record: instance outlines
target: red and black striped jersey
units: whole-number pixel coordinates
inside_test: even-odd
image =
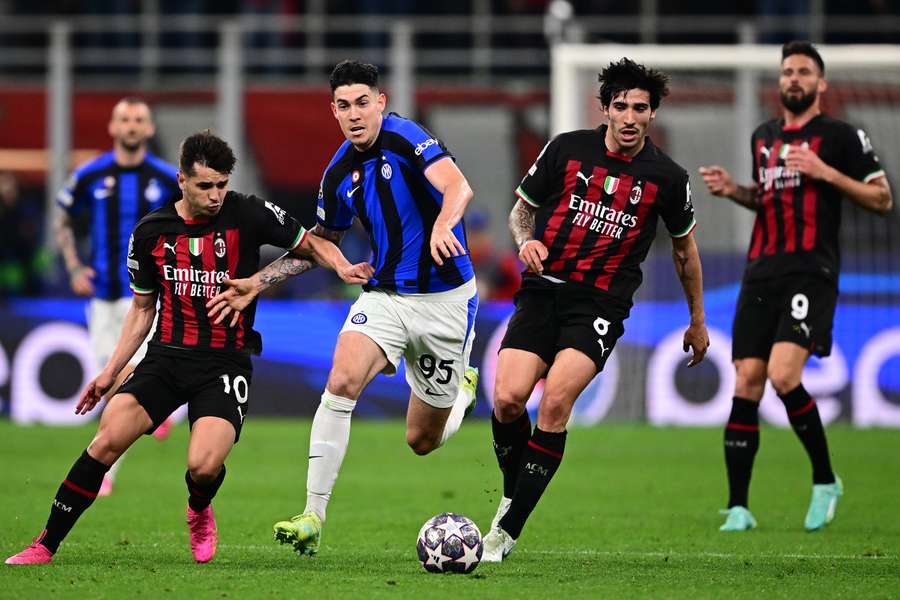
[[[223,324],[215,325],[207,315],[206,302],[221,291],[221,283],[226,279],[247,278],[259,269],[260,246],[268,244],[292,250],[302,242],[308,232],[280,207],[268,201],[228,191],[219,214],[209,219],[187,221],[180,218],[173,202],[149,214],[137,224],[131,237],[127,263],[133,292],[137,294],[159,294],[159,309],[155,333],[150,343],[154,346],[196,350],[261,353],[262,338],[253,328],[256,300],[244,310],[235,328]]]
[[[884,172],[865,132],[846,123],[820,114],[800,128],[785,127],[783,119],[771,120],[760,125],[752,136],[753,178],[757,186],[758,209],[749,249],[744,280],[758,280],[796,272],[817,273],[836,283],[840,267],[839,234],[841,215],[841,193],[833,186],[823,181],[810,178],[785,167],[785,159],[790,146],[807,146],[826,163],[851,178],[866,182],[884,176]]]
[[[632,158],[609,151],[605,145],[606,125],[593,130],[579,130],[561,134],[547,144],[516,190],[516,196],[537,209],[535,237],[547,247],[549,254],[543,264],[545,277],[571,282],[600,290],[630,305],[635,291],[642,281],[641,265],[655,237],[659,216],[672,237],[688,236],[695,226],[688,174],[647,138],[641,151]]]

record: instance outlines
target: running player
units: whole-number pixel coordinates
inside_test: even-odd
[[[689,367],[702,361],[709,343],[703,308],[701,263],[692,232],[695,226],[688,174],[652,143],[647,133],[662,98],[668,93],[666,75],[624,58],[600,72],[600,105],[609,122],[598,129],[566,132],[549,141],[516,190],[518,200],[510,215],[510,227],[526,271],[498,358],[492,418],[494,448],[503,477],[503,495],[484,543],[483,561],[499,562],[512,551],[528,518],[562,461],[567,425],[576,398],[603,368],[621,334],[642,276],[640,267],[655,237],[660,217],[672,238],[675,269],[685,291],[691,320],[684,336],[684,350],[693,352]],[[538,380],[547,377],[533,432],[526,404]]]
[[[113,109],[107,131],[114,142],[113,150],[77,168],[57,196],[56,239],[66,267],[73,292],[80,296],[91,297],[88,312],[88,328],[97,370],[106,364],[111,355],[131,303],[131,293],[125,259],[129,235],[138,221],[149,212],[180,196],[175,168],[147,151],[147,142],[156,132],[149,106],[142,99],[127,97],[120,100]],[[84,214],[89,214],[91,257],[87,264],[82,263],[77,252],[71,219],[79,218]],[[146,354],[146,342],[139,347],[131,361],[121,372],[112,392]],[[120,460],[114,463],[104,479],[99,496],[111,494],[116,470],[122,464]],[[159,439],[165,438],[171,425],[169,419],[153,434]]]
[[[406,359],[406,379],[411,389],[407,412],[406,441],[415,453],[423,456],[443,444],[459,427],[463,418],[474,404],[478,371],[467,366],[474,335],[473,327],[478,301],[474,275],[466,244],[462,214],[474,194],[443,143],[418,124],[392,113],[384,115],[386,98],[379,88],[377,67],[353,61],[343,61],[331,73],[332,111],[346,139],[325,171],[320,188],[316,234],[338,242],[356,216],[370,236],[375,273],[350,311],[337,342],[332,368],[313,422],[310,440],[306,506],[302,514],[274,525],[276,540],[292,544],[298,552],[312,555],[318,551],[326,510],[349,440],[352,411],[365,387],[380,372],[395,373],[402,357]],[[290,274],[292,258],[275,262],[249,282],[243,282],[222,297],[237,309],[262,288]]]
[[[258,268],[259,248],[266,243],[297,251],[317,253],[317,258],[338,266],[343,279],[349,283],[364,283],[372,272],[369,264],[349,265],[328,254],[338,249],[325,239],[307,237],[307,231],[276,205],[255,197],[226,191],[235,158],[228,144],[205,131],[188,137],[182,144],[178,181],[184,197],[149,214],[139,222],[131,237],[127,261],[134,296],[118,342],[105,368],[87,385],[75,410],[79,415],[89,412],[110,388],[150,330],[159,300],[160,312],[149,352],[104,409],[96,436],[74,464],[56,493],[45,529],[29,547],[6,560],[7,564],[48,564],[64,538],[97,495],[105,471],[140,435],[151,432],[179,406],[187,403],[191,429],[185,478],[188,491],[187,519],[193,556],[197,562],[208,562],[215,553],[218,537],[211,502],[226,476],[225,459],[238,439],[249,405],[249,391],[252,367],[249,354],[261,351],[261,337],[253,328],[255,303],[246,308],[230,329],[207,318],[204,303],[218,293],[223,282],[234,276],[248,276]],[[312,265],[304,259],[303,270]]]
[[[792,427],[805,448],[812,465],[813,492],[804,525],[807,530],[821,529],[834,518],[837,502],[843,492],[842,481],[833,473],[823,425],[815,403],[801,383],[803,368],[811,353],[821,357],[831,354],[833,319],[838,295],[840,202],[842,196],[869,210],[885,215],[891,208],[893,195],[866,132],[820,113],[820,95],[826,91],[824,61],[811,43],[797,40],[783,45],[779,87],[784,116],[762,123],[752,135],[753,184],[739,187],[724,168],[715,165],[699,169],[710,192],[730,199],[757,213],[733,327],[733,358],[736,374],[733,407],[723,436],[729,488],[727,518],[720,531],[744,531],[756,527],[756,520],[748,509],[748,493],[754,458],[759,446],[758,406],[768,378],[786,409]]]

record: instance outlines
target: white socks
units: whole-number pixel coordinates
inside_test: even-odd
[[[332,394],[326,389],[321,398],[321,402],[314,416],[310,437],[308,474],[307,481],[307,504],[304,512],[314,511],[324,523],[327,505],[349,443],[351,417],[356,401]]]
[[[448,439],[458,431],[464,418],[466,409],[472,401],[472,396],[464,386],[460,385],[458,393],[444,428],[439,445],[443,445]]]

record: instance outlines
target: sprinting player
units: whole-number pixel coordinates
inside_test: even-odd
[[[503,477],[503,495],[488,533],[484,536],[484,561],[499,562],[512,551],[528,518],[561,463],[565,447],[566,426],[576,399],[603,367],[620,336],[642,276],[640,267],[655,237],[659,217],[672,237],[674,265],[687,299],[691,322],[684,335],[684,350],[693,352],[689,367],[703,361],[709,342],[703,309],[701,261],[692,234],[695,224],[688,174],[652,143],[647,133],[662,98],[668,93],[666,75],[624,58],[599,73],[601,107],[609,123],[597,129],[566,132],[549,141],[516,190],[518,200],[509,216],[510,227],[526,271],[498,358],[492,418],[494,448]],[[534,431],[525,405],[537,382],[546,377]]]
[[[310,439],[306,505],[303,513],[274,525],[275,539],[292,544],[299,553],[312,555],[318,551],[326,510],[349,440],[352,411],[365,387],[379,373],[396,373],[401,357],[406,358],[406,378],[411,390],[407,412],[406,441],[416,454],[425,455],[441,445],[459,428],[463,418],[474,405],[478,371],[467,366],[474,335],[473,327],[478,301],[474,274],[466,245],[462,214],[474,194],[443,143],[418,124],[392,113],[384,115],[386,99],[379,87],[377,67],[346,60],[335,67],[331,75],[332,111],[346,139],[328,166],[322,179],[318,207],[318,224],[313,233],[338,242],[356,216],[370,236],[375,273],[350,311],[337,341],[332,368],[313,422]],[[284,260],[273,263],[251,282],[243,282],[226,301],[238,308],[270,282],[281,280],[290,273],[291,266]]]
[[[109,360],[131,303],[131,293],[126,265],[128,238],[137,222],[149,212],[180,196],[176,168],[147,151],[147,142],[156,132],[148,104],[139,98],[127,97],[119,101],[113,109],[107,131],[114,141],[113,150],[78,167],[57,196],[56,239],[75,294],[91,298],[88,311],[88,329],[97,371]],[[78,256],[71,220],[89,214],[91,258],[86,265]],[[111,388],[112,393],[147,352],[146,341],[137,349],[131,362],[122,369],[119,378]],[[120,460],[114,463],[104,479],[99,495],[104,496],[112,492],[115,473],[121,464]],[[171,426],[171,420],[166,420],[153,434],[159,439],[165,439]]]
[[[187,519],[193,556],[199,562],[208,562],[215,553],[218,536],[211,502],[225,478],[225,459],[238,439],[248,408],[252,367],[249,355],[261,350],[261,337],[253,328],[255,303],[235,319],[236,328],[228,328],[209,319],[203,306],[230,277],[248,276],[258,268],[259,247],[268,243],[295,251],[328,253],[338,249],[325,239],[307,237],[307,231],[279,207],[255,197],[227,191],[229,177],[236,160],[228,144],[205,131],[188,137],[182,144],[178,181],[184,197],[149,214],[135,227],[127,260],[134,296],[118,342],[106,367],[87,385],[75,410],[79,415],[89,412],[109,389],[151,329],[159,299],[160,311],[156,329],[147,355],[111,399],[101,417],[96,436],[74,464],[56,493],[45,529],[27,549],[7,559],[6,564],[48,564],[75,523],[94,500],[109,466],[143,434],[151,432],[180,405],[187,403],[191,430],[185,479],[188,491]],[[364,283],[371,272],[369,264],[349,265],[329,256],[347,283]],[[304,270],[312,265],[304,259]]]
[[[827,89],[823,59],[810,42],[796,41],[783,45],[779,87],[784,116],[762,123],[752,135],[753,184],[738,186],[724,168],[715,165],[699,169],[710,192],[730,199],[757,213],[733,327],[733,358],[736,374],[733,407],[723,436],[729,487],[727,518],[720,531],[743,531],[753,529],[757,522],[748,509],[748,493],[755,454],[759,446],[758,406],[768,378],[785,406],[790,423],[812,461],[813,495],[804,522],[806,530],[819,530],[834,518],[837,503],[844,490],[841,480],[833,472],[823,425],[815,403],[801,383],[803,368],[811,354],[823,357],[831,353],[833,320],[838,292],[839,256],[839,231],[842,196],[873,212],[885,214],[892,208],[892,196],[885,174],[864,131],[821,114],[820,97]]]

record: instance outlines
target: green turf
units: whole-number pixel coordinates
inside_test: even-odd
[[[720,429],[653,429],[641,426],[608,426],[570,431],[564,464],[525,529],[515,553],[502,565],[482,565],[470,576],[425,574],[415,558],[414,539],[421,524],[433,514],[450,510],[470,516],[484,529],[491,519],[498,496],[498,476],[487,423],[467,423],[448,446],[427,457],[416,457],[405,445],[402,423],[354,421],[351,445],[330,508],[320,554],[311,560],[271,541],[272,522],[303,511],[309,421],[253,419],[228,463],[228,477],[215,503],[220,535],[218,554],[209,565],[193,564],[187,542],[183,475],[187,428],[178,426],[167,443],[144,438],[125,459],[114,495],[97,501],[80,522],[49,567],[0,567],[0,597],[29,598],[28,592],[40,592],[42,597],[327,598],[645,598],[900,597],[900,433],[831,427],[829,441],[847,492],[834,523],[824,531],[810,534],[801,529],[810,491],[807,458],[790,431],[764,429],[750,498],[760,529],[746,534],[719,534],[725,488]],[[2,421],[0,427],[3,485],[0,489],[0,549],[4,557],[21,549],[43,527],[56,486],[92,435],[92,428],[19,428]]]

